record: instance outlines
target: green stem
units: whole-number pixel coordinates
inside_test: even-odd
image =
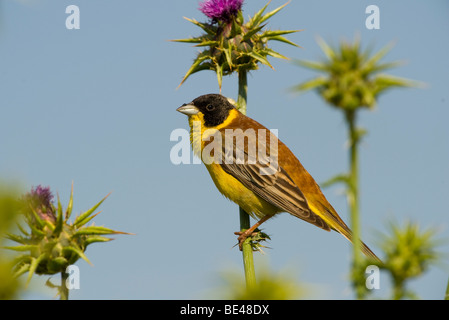
[[[393,291],[392,300],[400,300],[404,298],[405,296],[405,284],[403,280],[394,280],[393,283]]]
[[[244,269],[245,276],[247,288],[254,287],[256,283],[255,270],[254,266],[253,253],[252,247],[250,243],[251,239],[249,236],[245,241],[242,246],[242,250]],[[238,75],[238,95],[237,104],[241,113],[246,114],[247,104],[247,71],[243,70],[239,70]],[[243,232],[250,228],[250,218],[248,214],[240,206],[239,210],[240,224],[240,231]]]
[[[60,300],[68,300],[69,298],[69,290],[68,290],[66,282],[68,278],[69,274],[64,271],[62,271],[61,274],[61,283],[59,292],[60,294]]]
[[[240,112],[241,112],[246,115],[247,111],[247,88],[248,90],[247,81],[247,71],[245,70],[239,70],[238,75],[238,97],[237,104]]]
[[[247,288],[255,287],[256,283],[255,269],[254,267],[253,252],[251,244],[251,237],[248,237],[244,242],[242,246],[242,254],[244,267],[244,271],[246,283]],[[240,231],[243,232],[250,228],[250,222],[249,215],[239,206],[240,227]]]
[[[358,182],[359,178],[358,153],[358,147],[360,139],[356,126],[356,116],[355,111],[346,111],[346,118],[348,125],[349,132],[350,150],[349,154],[350,156],[350,169],[349,178],[348,199],[350,211],[351,223],[351,227],[353,234],[353,274],[359,272],[362,259],[361,255],[360,230],[359,196],[359,187]],[[362,299],[365,291],[358,285],[356,285],[357,291],[356,289],[357,298]],[[357,279],[358,277],[353,278]]]

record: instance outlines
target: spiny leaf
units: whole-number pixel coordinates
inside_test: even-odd
[[[223,69],[223,65],[217,64],[216,65],[216,69],[217,79],[219,87],[220,93],[221,91],[222,85]]]
[[[33,236],[37,236],[41,237],[45,236],[45,232],[42,231],[37,228],[33,223],[30,223],[28,224],[30,228],[33,235]]]
[[[356,142],[360,141],[366,134],[367,136],[368,131],[366,129],[362,128],[356,128],[354,132],[354,135],[353,140],[354,138]]]
[[[260,26],[256,28],[252,28],[251,30],[244,34],[243,39],[243,41],[247,41],[247,40],[251,39],[252,36],[257,33],[264,27],[265,27],[265,25],[261,25],[263,26]]]
[[[272,36],[268,39],[271,40],[278,41],[286,43],[296,47],[302,48],[301,47],[293,42],[282,36]]]
[[[16,269],[20,266],[24,264],[30,264],[32,257],[28,254],[24,254],[17,256],[13,258],[12,263],[14,265],[14,269]]]
[[[393,45],[392,42],[384,47],[375,54],[368,60],[367,60],[365,64],[368,69],[369,69],[375,66],[378,61],[380,60],[392,49]]]
[[[257,60],[263,64],[267,65],[268,66],[273,69],[274,69],[267,59],[261,55],[254,51],[252,52],[247,53],[247,55]]]
[[[313,79],[307,81],[293,87],[289,90],[301,93],[314,89],[319,88],[327,83],[327,81],[328,81],[326,77],[322,76],[323,77],[317,77]]]
[[[80,236],[83,235],[96,235],[115,234],[129,234],[129,233],[117,231],[105,227],[99,226],[88,226],[90,227],[85,227],[78,230],[74,235],[74,237]]]
[[[57,214],[58,220],[60,216],[61,218],[62,219],[63,212],[62,205],[60,201],[59,194],[57,194]]]
[[[213,46],[218,46],[218,41],[212,40],[204,40],[199,43],[200,44],[195,45],[195,47]]]
[[[267,30],[260,35],[261,38],[268,38],[280,36],[293,33],[299,32],[302,30]]]
[[[42,253],[38,258],[33,258],[30,265],[28,272],[29,272],[28,277],[26,282],[26,286],[28,286],[28,285],[40,262],[46,257],[46,253]]]
[[[30,236],[30,234],[24,229],[20,223],[16,223],[17,226],[20,232],[26,236]]]
[[[216,27],[212,25],[201,23],[194,19],[190,19],[186,17],[183,18],[190,22],[198,26],[203,29],[206,33],[213,35],[215,35],[217,31],[217,27]]]
[[[13,277],[16,278],[17,278],[23,274],[29,271],[30,267],[30,263],[24,263],[14,272]]]
[[[168,40],[173,42],[190,43],[200,43],[204,41],[203,37],[197,37],[193,38],[179,39]]]
[[[288,60],[289,60],[289,58],[269,48],[268,48],[263,51],[267,52],[265,53],[275,58],[283,59]]]
[[[316,70],[321,71],[328,71],[329,69],[329,67],[324,63],[311,61],[301,60],[294,60],[293,62],[298,65],[303,66],[307,68]]]
[[[63,211],[59,196],[58,194],[57,196],[57,215],[55,227],[53,231],[53,233],[55,236],[59,236],[59,235],[62,230],[64,220],[63,217]]]
[[[381,71],[397,67],[404,65],[404,62],[402,61],[393,61],[395,62],[384,63],[369,67],[369,68],[365,66],[364,65],[363,72],[367,73],[372,73]]]
[[[73,224],[77,227],[79,227],[85,224],[90,220],[89,217],[109,196],[111,193],[108,194],[108,195],[103,198],[103,199],[90,209],[83,213],[78,216],[75,220]]]
[[[27,238],[13,234],[9,233],[4,236],[8,239],[18,243],[24,244],[28,243],[29,240]]]
[[[412,81],[404,78],[383,74],[376,76],[375,80],[376,84],[379,84],[392,86],[411,87],[420,85],[418,84],[420,83],[416,81]]]
[[[73,246],[68,246],[63,248],[63,252],[65,252],[69,251],[76,254],[77,255],[87,262],[88,264],[92,265],[92,264],[81,249],[72,245]]]
[[[82,225],[85,225],[91,220],[101,213],[103,211],[99,211],[99,212],[95,214],[90,216],[83,220]]]
[[[242,33],[242,28],[237,21],[233,19],[231,24],[231,28],[229,37],[232,38],[233,38],[237,35]]]
[[[335,58],[336,54],[334,51],[322,38],[318,37],[317,40],[318,44],[329,60],[333,60]]]
[[[73,182],[72,180],[71,191],[71,192],[68,205],[67,206],[65,217],[65,218],[67,221],[70,217],[72,212],[73,206]]]
[[[93,243],[100,242],[108,242],[113,240],[113,239],[101,236],[91,235],[92,236],[88,236],[84,243],[86,247],[91,244]]]
[[[290,3],[292,1],[288,1],[288,2],[281,6],[266,14],[260,19],[259,23],[262,23],[267,20],[273,16],[282,9]]]
[[[204,70],[209,68],[201,65],[201,63],[209,59],[211,59],[210,54],[208,50],[206,50],[199,54],[192,65],[186,73],[178,87],[178,88],[186,81],[189,76],[199,71]]]
[[[29,251],[38,249],[38,245],[21,245],[19,246],[3,246],[2,248],[10,250],[22,252],[25,251]]]
[[[381,74],[381,75],[376,76],[374,80],[373,81],[374,87],[373,92],[376,96],[377,95],[388,89],[390,89],[393,87],[418,87],[423,86],[423,84],[418,82],[413,81],[403,78],[393,76],[389,75],[385,75]]]
[[[49,229],[50,230],[54,232],[55,228],[55,226],[51,221],[45,220],[45,223],[46,225]]]
[[[225,49],[223,50],[225,54],[226,60],[228,64],[230,70],[232,70],[233,66],[232,57],[232,52],[230,47],[229,49]]]
[[[269,2],[256,13],[254,15],[250,20],[248,24],[248,28],[251,29],[252,29],[257,26],[261,23],[262,16],[266,9],[269,4],[270,4],[271,0]]]
[[[30,204],[30,209],[33,214],[34,220],[35,218],[35,223],[36,223],[38,228],[42,229],[45,225],[45,223],[44,221],[34,209]],[[29,221],[28,225],[33,225],[33,221]]]
[[[53,284],[50,279],[52,278],[48,278],[45,284],[48,287],[53,289],[57,288],[61,288],[59,287],[61,286]]]

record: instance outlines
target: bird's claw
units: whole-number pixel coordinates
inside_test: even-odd
[[[249,233],[246,231],[242,232],[234,232],[234,234],[240,236],[237,238],[240,251],[242,251],[242,248],[243,244],[248,237],[251,237],[256,235],[260,232],[255,232]]]

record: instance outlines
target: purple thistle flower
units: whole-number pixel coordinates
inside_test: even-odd
[[[30,195],[31,197],[46,207],[51,207],[51,202],[54,196],[52,194],[50,190],[50,187],[43,187],[40,185],[35,188],[32,188]]]
[[[215,21],[219,21],[228,22],[232,20],[237,14],[241,9],[244,0],[206,0],[200,4],[199,10],[207,16]]]
[[[50,190],[50,187],[43,187],[39,185],[35,188],[32,187],[30,194],[29,192],[26,197],[32,207],[39,215],[42,219],[46,220],[55,221],[56,219],[55,215],[53,211],[52,202],[54,196],[53,195]]]

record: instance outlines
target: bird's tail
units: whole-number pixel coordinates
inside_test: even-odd
[[[339,216],[331,211],[328,206],[321,206],[326,210],[328,214],[325,220],[328,225],[333,229],[341,234],[348,240],[353,244],[353,235],[351,230]],[[360,240],[361,250],[367,257],[379,263],[383,263],[374,253],[364,242]]]
[[[352,243],[354,243],[352,232],[349,228],[345,223],[341,221],[337,221],[336,225],[335,225],[330,226],[335,230],[340,233],[347,239]],[[360,240],[361,250],[367,257],[376,261],[377,262],[382,263],[382,261],[374,253],[364,242]]]

